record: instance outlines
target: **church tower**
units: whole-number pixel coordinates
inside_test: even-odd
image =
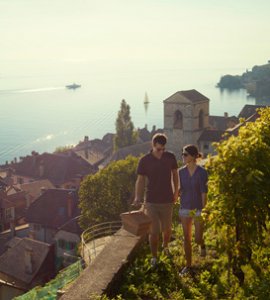
[[[177,92],[164,100],[164,131],[168,138],[168,142],[166,148],[174,153],[178,159],[180,159],[183,146],[187,144],[198,144],[197,142],[203,130],[209,127],[209,99],[194,89],[193,90],[181,91]]]

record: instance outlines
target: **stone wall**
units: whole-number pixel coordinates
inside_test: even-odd
[[[110,242],[106,245],[102,251],[97,257],[92,264],[91,264],[86,268],[78,279],[69,287],[67,291],[61,291],[65,294],[58,299],[65,300],[79,300],[86,299],[91,300],[100,295],[105,294],[112,298],[117,292],[118,284],[122,277],[123,272],[128,265],[134,258],[137,250],[145,239],[145,237],[139,237],[132,234],[121,228],[112,238]]]

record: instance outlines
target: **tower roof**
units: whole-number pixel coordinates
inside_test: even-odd
[[[175,93],[163,101],[166,103],[170,103],[181,102],[181,98],[190,101],[188,102],[197,103],[202,102],[209,101],[209,98],[208,98],[197,91],[198,90],[193,89],[191,90],[179,91]]]

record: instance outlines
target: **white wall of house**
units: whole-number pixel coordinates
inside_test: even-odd
[[[81,240],[79,235],[62,230],[59,230],[56,234],[54,238],[56,246],[55,245],[57,259],[58,258],[62,258],[64,260],[62,261],[67,261],[74,262],[75,258],[76,257],[70,257],[70,260],[68,255],[77,256],[77,246],[80,242]]]
[[[199,148],[199,152],[201,152],[202,153],[204,158],[206,158],[208,154],[212,154],[210,155],[216,154],[215,148],[213,147],[212,142],[206,141],[200,141],[198,146]]]
[[[53,244],[54,242],[54,237],[57,231],[54,229],[49,228],[41,225],[40,224],[30,223],[29,226],[30,226],[29,235],[32,238],[40,241],[45,242],[49,244]]]

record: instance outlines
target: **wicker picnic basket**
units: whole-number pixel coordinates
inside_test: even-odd
[[[135,210],[123,213],[120,215],[124,229],[133,234],[137,236],[141,236],[146,234],[149,233],[151,223],[151,219],[145,214],[144,210],[144,206],[139,210]]]

